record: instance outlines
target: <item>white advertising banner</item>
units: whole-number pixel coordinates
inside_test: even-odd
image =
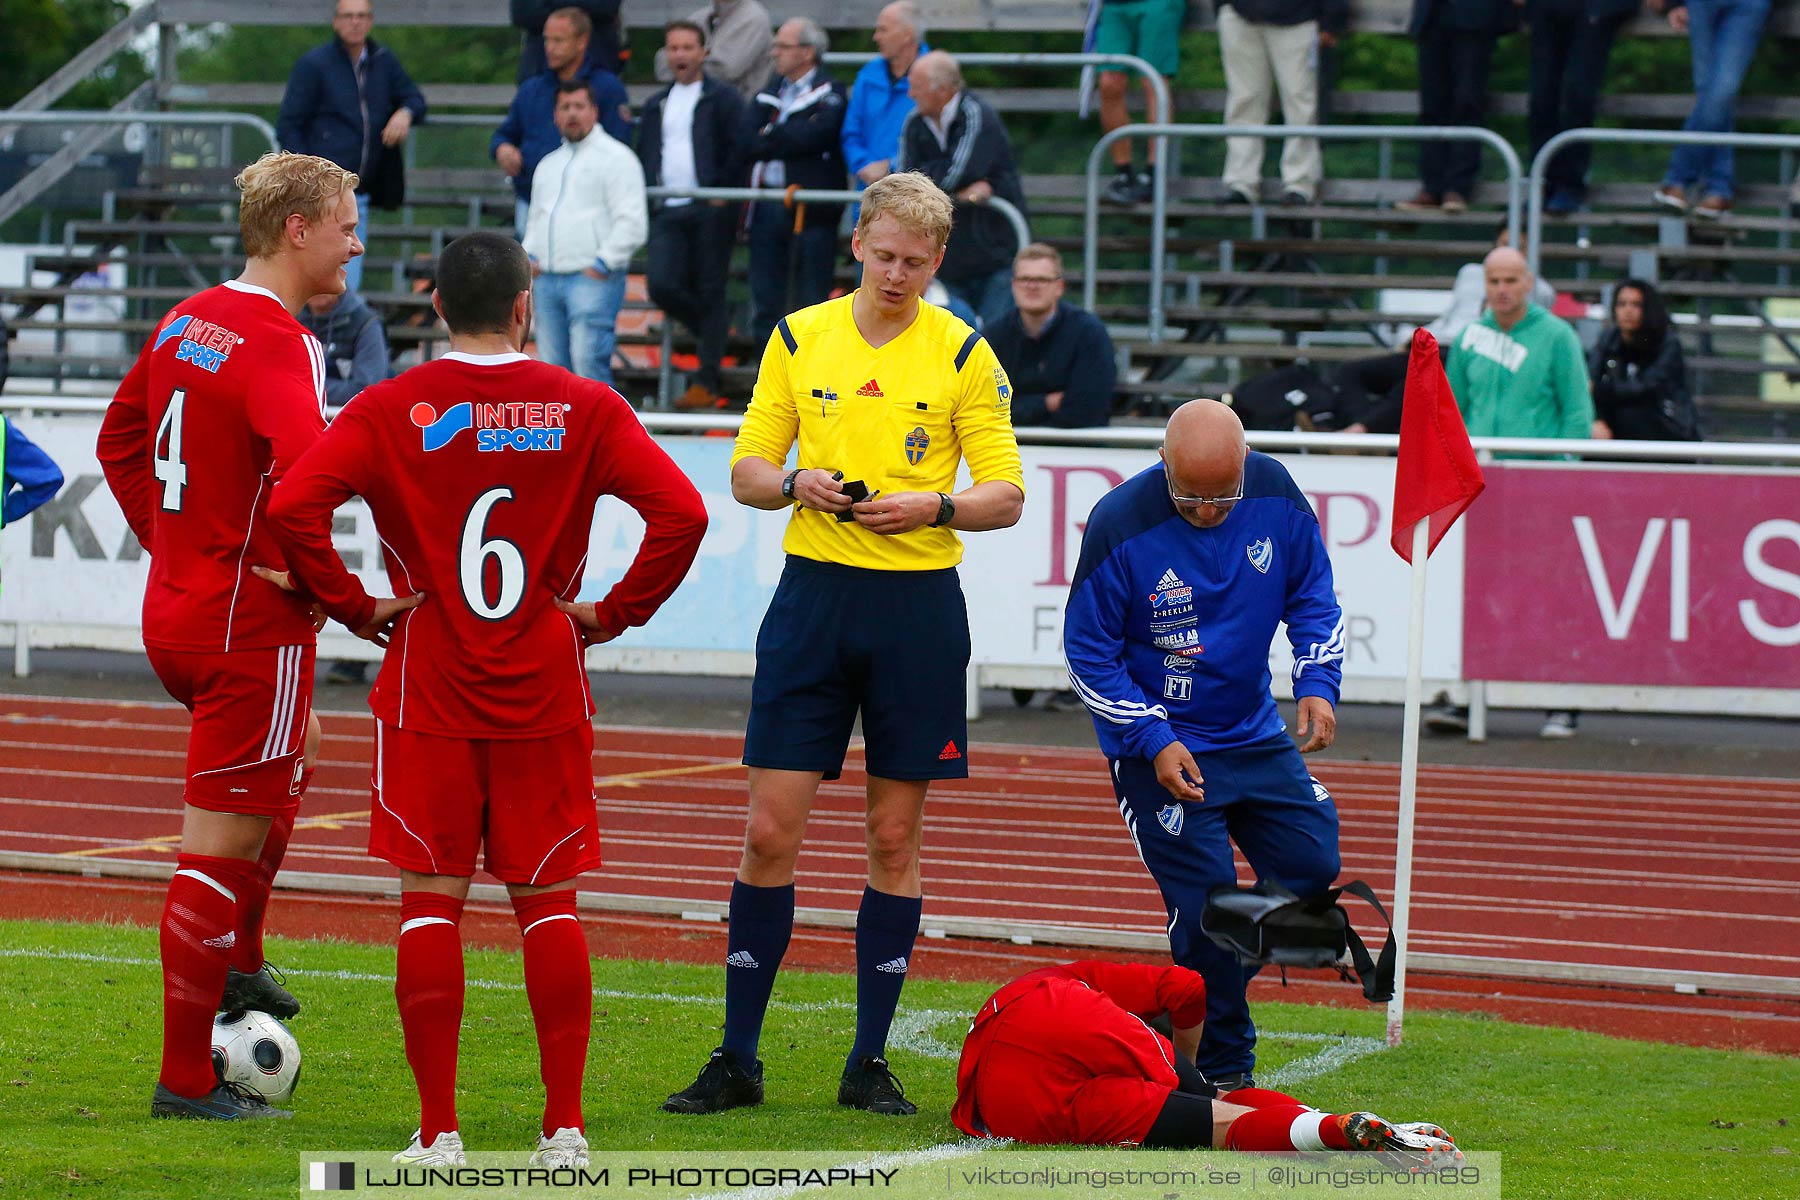
[[[1022,521],[1012,529],[965,535],[964,589],[968,598],[976,659],[1002,684],[1006,667],[1059,669],[1062,613],[1087,513],[1111,486],[1155,461],[1148,449],[1024,447],[1027,500]],[[58,498],[0,537],[0,622],[80,630],[136,631],[147,564],[102,479],[94,453],[98,416],[30,419],[27,432],[63,466],[68,482]],[[780,574],[786,513],[745,509],[729,495],[730,438],[665,436],[658,439],[703,491],[712,523],[692,573],[655,618],[618,644],[623,663],[669,671],[690,654],[695,673],[747,670],[758,624]],[[1395,680],[1404,678],[1407,569],[1387,544],[1393,466],[1391,458],[1317,455],[1283,458],[1320,518],[1345,612],[1348,679]],[[1462,545],[1459,528],[1432,558],[1426,676],[1458,679],[1461,659]],[[642,523],[628,506],[608,499],[595,519],[582,598],[598,598],[626,569],[642,536]],[[339,511],[336,532],[338,550],[374,594],[389,594],[373,523],[358,502]],[[321,644],[322,656],[375,651],[334,628]],[[1270,658],[1278,680],[1285,676],[1288,651],[1279,638]],[[65,633],[55,640],[90,645]]]

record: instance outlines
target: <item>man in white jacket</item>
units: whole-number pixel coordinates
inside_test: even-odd
[[[611,384],[616,317],[623,303],[629,261],[648,237],[645,186],[641,167],[633,151],[598,128],[598,109],[589,84],[580,78],[559,83],[555,111],[556,125],[566,140],[535,167],[524,244],[535,276],[534,302],[540,358],[588,378]]]

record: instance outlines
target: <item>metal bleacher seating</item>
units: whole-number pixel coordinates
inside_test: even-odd
[[[1393,206],[1417,187],[1403,168],[1336,172],[1337,163],[1370,161],[1327,147],[1327,181],[1318,204],[1300,207],[1230,205],[1203,165],[1217,162],[1217,143],[1188,149],[1185,170],[1172,184],[1165,258],[1164,331],[1150,332],[1148,210],[1101,210],[1097,308],[1125,359],[1118,412],[1154,416],[1170,400],[1228,387],[1239,377],[1298,360],[1322,365],[1379,351],[1435,312],[1418,294],[1445,291],[1457,267],[1484,254],[1505,214],[1500,186],[1486,183],[1467,214],[1404,213]],[[1787,214],[1794,163],[1787,158],[1743,187],[1731,221],[1710,228],[1661,216],[1647,202],[1654,179],[1608,176],[1609,157],[1598,153],[1592,213],[1545,224],[1542,271],[1558,291],[1597,305],[1611,281],[1650,265],[1675,311],[1710,433],[1737,438],[1788,438],[1799,408],[1765,397],[1764,381],[1800,379],[1800,224]],[[68,220],[60,252],[36,255],[30,266],[55,274],[56,286],[0,288],[0,301],[22,317],[62,328],[62,306],[74,295],[118,301],[124,312],[116,321],[67,323],[68,330],[115,330],[133,347],[171,301],[233,273],[238,262],[229,169],[156,167],[107,196],[101,215]],[[368,237],[364,296],[384,315],[395,354],[434,353],[442,334],[429,317],[428,282],[436,249],[467,227],[510,225],[511,195],[490,163],[413,166],[403,214],[379,214]],[[1082,177],[1066,172],[1027,177],[1034,234],[1063,249],[1072,299],[1082,285]],[[925,8],[933,29],[1075,30],[1069,7],[1042,0],[948,0]],[[656,394],[662,322],[637,288],[621,320],[620,388],[635,399]],[[162,102],[211,109],[272,104],[280,81],[199,85],[178,80],[170,68],[157,82]],[[1043,115],[1072,111],[1075,94],[1072,72],[1067,87],[981,86],[1025,139]],[[1668,94],[1609,95],[1602,117],[1613,125],[1671,127],[1686,114],[1685,79],[1671,79]],[[1339,90],[1328,100],[1331,121],[1372,125],[1405,121],[1417,114],[1413,93]],[[240,0],[158,0],[158,20],[290,24],[292,16]],[[57,379],[116,379],[128,360],[15,351],[14,373]],[[383,23],[501,24],[505,8],[482,0],[434,0],[412,13],[382,10]],[[879,2],[832,7],[807,0],[780,12],[810,11],[830,29],[857,31],[838,43],[860,49]],[[504,84],[426,86],[434,106],[492,111],[511,93]],[[1352,7],[1357,32],[1391,36],[1404,26],[1404,0],[1364,0]],[[1800,118],[1800,99],[1750,95],[1740,103],[1740,125]],[[726,394],[747,398],[757,348],[734,336]],[[1177,119],[1216,123],[1223,94],[1177,91]],[[642,28],[689,10],[689,0],[633,0],[627,16]],[[75,287],[75,280],[102,262],[123,263],[130,287]],[[1781,7],[1770,32],[1785,38],[1800,33],[1800,13]],[[1523,95],[1500,94],[1494,110],[1503,117],[1523,113]],[[633,69],[629,88],[636,102],[653,87]],[[1069,161],[1084,156],[1099,128],[1090,124],[1087,143],[1070,145]],[[1381,302],[1396,290],[1414,294],[1410,308]],[[1211,4],[1200,4],[1200,24],[1210,23]],[[1667,32],[1646,21],[1638,33]]]

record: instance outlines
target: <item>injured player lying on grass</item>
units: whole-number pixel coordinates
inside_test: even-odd
[[[1395,1124],[1368,1112],[1330,1113],[1315,1110],[1280,1092],[1251,1086],[1220,1094],[1190,1062],[1206,1009],[1204,980],[1187,968],[1089,961],[1037,969],[1002,987],[978,1011],[962,1050],[952,1120],[964,1133],[1036,1144],[1137,1145],[1168,1148],[1216,1148],[1249,1151],[1385,1151],[1433,1168],[1462,1160],[1449,1133],[1431,1123]],[[1166,1014],[1172,1026],[1173,1041],[1147,1023]]]

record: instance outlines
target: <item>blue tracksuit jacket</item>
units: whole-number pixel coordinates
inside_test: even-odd
[[[1252,451],[1246,466],[1244,497],[1218,526],[1203,530],[1185,523],[1171,502],[1161,462],[1120,485],[1100,501],[1089,518],[1065,613],[1064,647],[1073,687],[1093,716],[1101,748],[1109,758],[1151,758],[1176,739],[1198,753],[1252,745],[1280,736],[1285,727],[1270,693],[1269,647],[1282,620],[1294,650],[1295,695],[1320,697],[1336,706],[1341,683],[1344,631],[1329,561],[1314,512],[1284,467],[1273,458]]]

